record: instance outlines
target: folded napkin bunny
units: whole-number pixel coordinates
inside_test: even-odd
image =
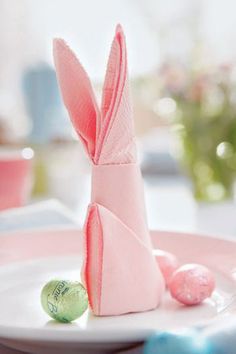
[[[88,292],[90,307],[95,315],[118,315],[126,313],[151,310],[158,306],[164,287],[163,279],[155,259],[152,254],[152,247],[146,221],[141,173],[137,161],[132,112],[129,94],[125,38],[121,26],[117,26],[115,37],[112,44],[107,69],[103,91],[101,111],[98,108],[89,78],[77,58],[64,41],[60,39],[54,39],[54,57],[56,70],[64,101],[74,126],[92,162],[92,195],[84,228],[85,246],[84,265],[82,271],[82,276]]]

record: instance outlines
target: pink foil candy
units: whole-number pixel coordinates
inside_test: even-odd
[[[215,287],[215,282],[214,277],[212,273],[209,269],[204,266],[197,264],[186,264],[177,269],[174,273],[169,284],[170,294],[171,292],[172,297],[181,303],[187,305],[193,305],[200,304],[204,300],[209,297],[210,297]]]
[[[179,264],[177,259],[175,255],[169,252],[164,251],[162,250],[156,249],[152,251],[158,263],[160,269],[162,273],[165,280],[166,287],[168,287],[169,284],[172,276],[176,269],[178,268]]]

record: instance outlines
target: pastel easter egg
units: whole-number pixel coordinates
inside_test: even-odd
[[[157,261],[161,271],[165,280],[166,286],[168,287],[170,280],[175,270],[178,268],[179,264],[179,263],[175,255],[169,252],[167,252],[162,250],[156,249],[152,251]]]
[[[196,264],[185,264],[176,270],[172,276],[169,285],[169,289],[172,297],[181,303],[187,305],[195,305],[199,304],[207,298],[210,297],[215,287],[215,282],[214,277],[211,271],[206,267],[202,265]]]
[[[196,330],[187,330],[179,333],[165,332],[157,333],[149,337],[144,346],[143,354],[211,354],[215,353],[214,347],[210,341],[204,336]]]

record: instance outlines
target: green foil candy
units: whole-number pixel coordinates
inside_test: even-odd
[[[88,308],[88,296],[85,288],[81,283],[63,280],[52,280],[45,285],[42,290],[41,295],[41,303],[44,310],[49,316],[58,321],[66,323],[74,320],[81,316]]]

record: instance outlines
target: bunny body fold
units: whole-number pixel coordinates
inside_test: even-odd
[[[60,39],[54,41],[54,55],[57,74],[62,93],[63,99],[75,128],[92,162],[92,188],[91,199],[84,228],[85,247],[84,252],[84,262],[82,272],[83,279],[88,292],[90,307],[95,315],[118,315],[131,312],[147,311],[157,307],[164,289],[163,279],[155,259],[152,254],[152,248],[146,220],[141,173],[137,164],[133,122],[129,91],[125,40],[121,27],[118,25],[111,49],[104,85],[101,111],[98,109],[89,79],[86,73],[70,48]]]

